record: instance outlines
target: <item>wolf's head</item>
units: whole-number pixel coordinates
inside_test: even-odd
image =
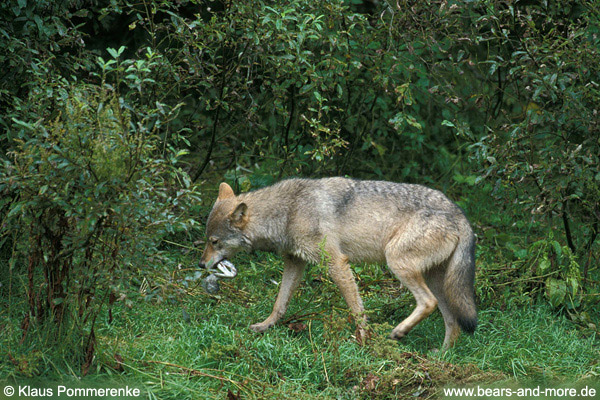
[[[248,208],[247,204],[239,200],[235,195],[231,187],[226,183],[221,183],[219,189],[218,197],[207,220],[206,231],[207,242],[206,247],[199,263],[201,268],[209,268],[220,261],[231,257],[241,250],[250,247],[250,241],[244,234],[244,228],[248,221]]]

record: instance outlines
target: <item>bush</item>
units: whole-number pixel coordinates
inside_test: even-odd
[[[181,218],[181,206],[196,198],[188,177],[177,168],[178,154],[158,137],[158,127],[169,122],[176,114],[178,108],[156,103],[153,108],[141,101],[142,97],[135,91],[121,97],[116,88],[129,82],[144,81],[144,72],[131,70],[127,81],[119,81],[122,71],[135,62],[118,62],[118,52],[113,50],[115,58],[109,62],[101,61],[103,86],[89,85],[77,82],[69,84],[62,80],[51,87],[59,96],[47,119],[41,119],[36,122],[14,121],[21,129],[16,143],[0,173],[0,190],[3,194],[3,206],[8,209],[2,230],[15,234],[15,251],[12,255],[11,266],[20,261],[27,265],[27,289],[28,311],[23,323],[23,336],[27,335],[31,323],[50,324],[58,328],[57,342],[71,336],[78,342],[73,355],[85,374],[91,363],[95,345],[94,323],[101,308],[126,297],[127,282],[138,267],[148,268],[152,255],[164,234],[184,229],[194,223],[193,219]],[[36,100],[34,91],[30,101]]]

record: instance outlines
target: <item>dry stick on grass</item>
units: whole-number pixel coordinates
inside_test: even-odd
[[[243,389],[247,391],[252,392],[252,390],[245,385],[245,384],[226,377],[210,374],[194,369],[187,367],[167,362],[152,360],[136,360],[139,362],[146,363],[150,363],[157,364],[179,369],[185,372],[195,376],[208,377],[206,378],[216,379],[222,382],[226,382],[230,383],[234,385],[239,389]],[[246,377],[243,378],[248,382],[252,381],[254,383],[260,386],[264,389],[268,385],[263,382],[253,379]],[[234,376],[238,374],[233,373]],[[226,372],[222,371],[218,370],[221,372]]]
[[[282,325],[286,325],[292,322],[297,321],[301,321],[306,318],[308,317],[319,316],[323,314],[323,311],[318,311],[314,312],[310,312],[302,314],[300,314],[300,312],[295,313],[282,321],[280,324]],[[299,310],[302,311],[304,310]]]

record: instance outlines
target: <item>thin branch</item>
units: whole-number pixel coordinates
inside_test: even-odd
[[[567,201],[566,199],[563,203],[562,212],[562,219],[565,231],[565,232],[567,243],[569,247],[573,253],[576,253],[576,248],[573,241],[568,217],[567,208]]]
[[[599,232],[598,227],[598,219],[596,219],[592,227],[592,235],[591,235],[587,245],[588,256],[584,267],[583,274],[583,278],[587,280],[589,269],[589,268],[592,256],[592,248],[595,241],[597,237]]]
[[[215,119],[212,130],[211,139],[207,153],[201,166],[196,172],[191,182],[196,182],[210,162],[212,153],[215,145],[220,112],[222,108],[221,102],[222,103],[224,95],[225,84],[229,76],[234,72],[240,64],[243,57],[249,48],[250,44],[250,40],[248,40],[245,45],[244,49],[238,57],[238,62],[228,70],[226,69],[227,65],[222,66],[223,71],[222,72],[220,88],[219,99],[215,115]]]
[[[216,111],[211,137],[211,141],[208,148],[206,155],[202,164],[200,168],[196,172],[191,182],[196,182],[203,172],[209,163],[211,156],[216,140],[217,129],[221,107],[221,105],[219,104]],[[221,94],[223,91],[221,88]]]
[[[290,91],[290,109],[288,122],[285,129],[283,137],[283,141],[284,159],[279,172],[278,177],[278,181],[282,177],[291,152],[289,148],[289,135],[291,127],[295,112],[295,85],[292,83]]]

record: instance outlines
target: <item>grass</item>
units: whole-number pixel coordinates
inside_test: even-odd
[[[590,381],[597,385],[600,366],[599,340],[593,333],[582,331],[568,319],[544,305],[500,309],[491,304],[481,307],[479,328],[473,336],[462,335],[455,348],[445,353],[435,352],[443,340],[444,330],[442,318],[437,312],[418,326],[401,343],[387,339],[390,329],[412,310],[414,300],[386,273],[377,267],[358,266],[361,289],[375,335],[367,346],[359,346],[353,338],[353,328],[341,296],[320,267],[311,267],[282,322],[261,336],[252,332],[247,327],[265,318],[271,311],[282,266],[278,257],[261,254],[236,260],[240,273],[236,279],[224,283],[219,296],[208,296],[197,286],[189,288],[186,294],[160,303],[136,301],[130,309],[120,302],[113,307],[113,321],[110,325],[105,314],[99,318],[96,331],[98,342],[95,369],[81,380],[77,371],[72,370],[71,344],[53,342],[52,333],[38,333],[20,345],[19,299],[3,306],[10,311],[0,315],[1,340],[0,353],[0,376],[9,382],[41,384],[72,382],[83,386],[116,387],[127,385],[141,388],[149,399],[297,398],[314,399],[434,398],[441,396],[441,387],[452,385],[541,383],[552,384]]]

